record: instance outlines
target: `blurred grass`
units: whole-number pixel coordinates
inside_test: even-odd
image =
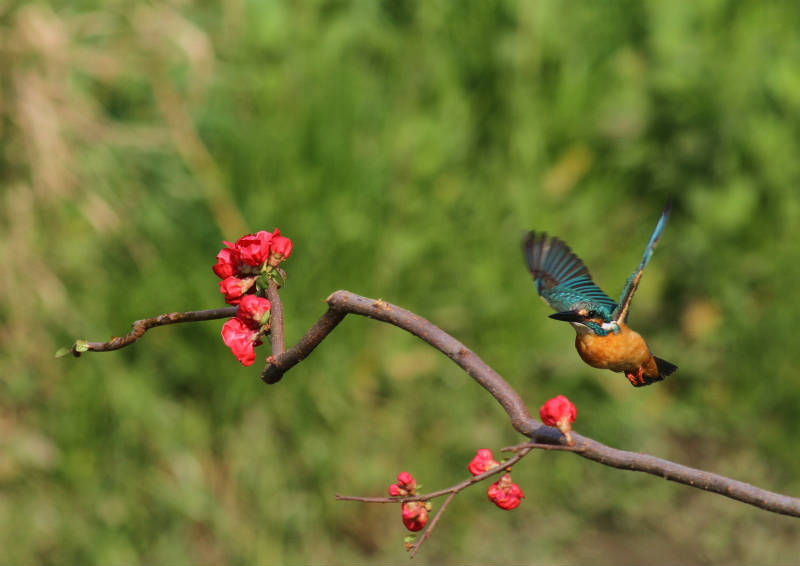
[[[323,298],[339,287],[391,301],[427,317],[463,341],[508,379],[533,407],[560,392],[579,405],[578,430],[614,446],[651,453],[789,494],[800,494],[800,459],[792,441],[799,431],[800,384],[792,355],[799,289],[800,74],[797,6],[753,2],[637,3],[338,1],[193,3],[192,2],[0,2],[0,262],[0,541],[5,563],[215,563],[381,562],[405,560],[397,510],[334,502],[333,493],[378,494],[405,468],[432,490],[460,480],[475,449],[519,442],[496,403],[457,369],[411,336],[368,320],[348,319],[312,356],[272,388],[235,362],[219,339],[220,322],[157,329],[134,347],[115,353],[55,361],[51,352],[77,338],[99,339],[124,332],[137,317],[221,305],[211,266],[222,239],[277,226],[296,243],[284,294],[288,340],[297,339],[324,310]],[[611,470],[562,454],[534,454],[513,472],[528,498],[513,514],[490,508],[480,488],[459,497],[416,562],[792,563],[800,523],[654,478]],[[572,330],[549,320],[523,266],[517,243],[523,229],[544,229],[567,240],[613,297],[636,262],[667,197],[674,197],[673,217],[633,305],[630,323],[681,371],[655,387],[634,391],[621,376],[587,368],[572,351]]]

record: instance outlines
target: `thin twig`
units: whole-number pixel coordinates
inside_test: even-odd
[[[84,343],[85,351],[102,352],[116,350],[130,345],[143,336],[145,332],[151,328],[171,324],[212,320],[234,316],[238,307],[228,307],[208,310],[168,313],[145,319],[138,320],[133,323],[131,332],[121,337],[112,337],[108,342],[88,342]],[[83,352],[79,350],[79,340],[69,349],[75,357],[79,357]]]
[[[368,497],[335,495],[336,500],[353,501],[368,503],[403,503],[415,501],[424,502],[446,495],[446,499],[440,508],[435,514],[420,538],[411,548],[410,558],[413,558],[425,540],[429,538],[441,515],[457,493],[492,476],[509,471],[511,467],[522,459],[534,448],[540,447],[520,445],[515,456],[484,472],[444,489],[430,493],[413,496],[399,497]]]
[[[424,542],[430,537],[440,518],[443,513],[455,496],[457,492],[452,492],[445,500],[439,509],[435,514],[426,528],[418,540],[412,545],[409,558],[414,558]]]
[[[497,474],[504,473],[528,454],[530,450],[521,449],[518,453],[507,461],[502,462],[498,465],[478,475],[466,479],[449,487],[433,492],[411,496],[393,497],[372,497],[350,496],[335,494],[336,500],[351,501],[355,501],[367,503],[402,503],[416,501],[426,501],[450,494],[455,494],[471,486]]]

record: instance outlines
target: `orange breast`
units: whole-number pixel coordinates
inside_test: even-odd
[[[643,366],[645,375],[658,375],[657,367],[648,346],[645,341],[640,335],[623,324],[620,324],[620,330],[618,334],[611,333],[603,337],[588,333],[578,333],[576,337],[576,348],[581,358],[590,366],[617,372],[634,372]]]

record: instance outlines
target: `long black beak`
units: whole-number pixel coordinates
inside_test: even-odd
[[[562,311],[549,315],[549,318],[561,321],[572,322],[577,322],[579,323],[584,321],[585,317],[581,315],[574,311]]]

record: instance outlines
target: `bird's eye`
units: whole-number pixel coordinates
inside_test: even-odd
[[[597,314],[598,313],[594,310],[589,310],[586,316],[588,318],[595,318]]]

